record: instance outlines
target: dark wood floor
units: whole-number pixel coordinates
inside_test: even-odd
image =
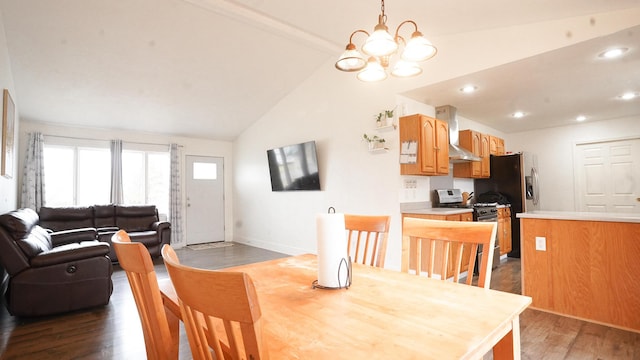
[[[22,319],[10,317],[3,304],[0,310],[0,359],[50,359],[55,360],[78,359],[142,359],[146,357],[142,333],[137,312],[125,274],[116,266],[113,276],[114,291],[109,305],[100,308],[57,316],[35,319]],[[640,334],[620,330],[538,311],[527,309],[521,316],[522,359],[640,359]],[[181,249],[177,251],[182,263],[203,268],[215,269],[278,258],[286,255],[239,244],[202,250]],[[506,259],[492,274],[492,289],[520,293],[520,263],[518,259]],[[180,359],[191,359],[186,336],[181,330]],[[163,263],[158,258],[155,262],[158,278],[167,277]]]

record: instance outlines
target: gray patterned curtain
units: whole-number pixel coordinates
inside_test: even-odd
[[[122,140],[111,140],[110,148],[111,156],[111,192],[110,199],[111,203],[116,204],[123,204],[123,190],[122,167]]]
[[[37,211],[45,204],[44,173],[43,151],[44,143],[44,137],[42,133],[37,132],[28,134],[28,142],[25,157],[23,174],[21,188],[21,192],[20,207],[25,208],[31,208]]]
[[[181,159],[179,149],[179,145],[175,144],[170,144],[170,197],[169,220],[171,224],[171,244],[182,244],[183,241],[182,236],[182,222],[183,214],[181,188],[181,177],[180,173],[181,167]]]

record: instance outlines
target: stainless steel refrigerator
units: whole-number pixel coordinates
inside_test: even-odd
[[[497,156],[491,155],[490,160],[490,178],[486,179],[476,179],[474,182],[474,196],[478,199],[482,198],[483,194],[497,193],[502,195],[511,206],[512,246],[512,250],[507,256],[520,258],[520,221],[516,218],[516,214],[528,211],[539,209],[539,183],[537,167],[537,159],[533,154],[525,153],[517,153],[515,154],[503,155]]]

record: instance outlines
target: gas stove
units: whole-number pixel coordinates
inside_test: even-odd
[[[478,203],[473,205],[474,211],[474,221],[497,221],[498,213],[497,207],[498,203]]]

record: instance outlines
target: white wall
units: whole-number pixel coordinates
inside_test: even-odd
[[[232,180],[233,168],[232,146],[231,142],[171,136],[159,134],[89,128],[62,126],[24,121],[20,130],[21,145],[20,150],[20,168],[21,170],[25,151],[27,133],[37,131],[45,134],[45,140],[47,135],[102,140],[120,139],[124,142],[154,144],[166,144],[175,143],[183,146],[181,152],[183,167],[181,174],[185,174],[184,164],[186,155],[222,157],[224,162],[225,225],[225,241],[232,241],[233,219],[231,215],[233,211]],[[183,208],[185,205],[185,191],[183,187]]]
[[[435,178],[421,177],[417,193],[402,188],[403,178],[399,174],[398,132],[384,133],[390,152],[382,154],[370,154],[361,138],[364,132],[374,134],[374,115],[382,110],[406,103],[406,113],[421,112],[433,116],[433,107],[414,103],[396,95],[415,88],[529,56],[617,30],[637,21],[630,15],[611,14],[598,17],[598,26],[591,26],[587,16],[541,24],[531,24],[505,29],[498,29],[433,39],[439,48],[440,54],[425,65],[425,72],[417,78],[402,80],[392,78],[376,84],[367,84],[357,81],[354,75],[336,71],[332,61],[328,62],[237,139],[234,143],[234,240],[290,254],[316,252],[315,215],[326,212],[331,205],[339,212],[369,214],[388,214],[392,216],[386,267],[399,269],[401,245],[400,202],[428,200],[428,192]],[[266,155],[266,149],[301,142],[316,139],[320,165],[322,192],[271,192]],[[473,121],[465,120],[460,122],[460,128],[477,128]],[[459,187],[468,190],[470,182],[466,180],[453,181]],[[574,34],[571,39],[564,36],[569,28]],[[499,132],[479,129],[500,136]],[[505,137],[509,150],[511,140]]]
[[[19,99],[16,95],[9,57],[4,28],[4,23],[2,19],[2,15],[0,12],[0,103],[2,105],[1,94],[3,89],[8,89],[16,107],[16,112],[14,142],[17,146],[19,141],[17,135],[20,124],[18,115],[19,109]],[[18,154],[14,150],[14,176],[9,179],[4,177],[0,177],[0,214],[15,209],[17,205],[17,176],[15,176],[19,169],[17,165]],[[0,131],[2,127],[2,120],[0,116]]]
[[[518,144],[518,147],[510,147],[509,151],[517,152],[522,151],[529,152],[537,156],[540,181],[540,210],[565,211],[577,211],[574,187],[574,147],[579,143],[597,140],[607,140],[626,139],[632,137],[640,137],[640,118],[626,118],[580,124],[569,126],[552,128],[509,135],[507,139],[509,144]]]

